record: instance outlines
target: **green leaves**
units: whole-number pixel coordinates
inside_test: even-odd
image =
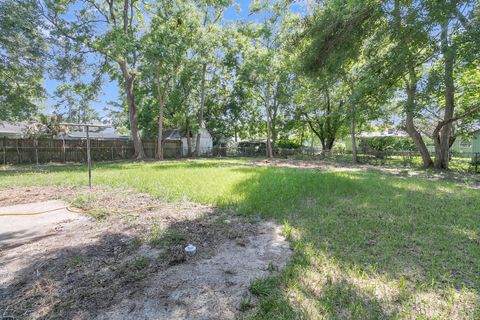
[[[9,0],[3,0],[0,5],[0,120],[24,120],[35,114],[38,109],[37,102],[45,95],[42,81],[46,56],[46,45],[44,36],[41,31],[43,24],[39,16],[39,9],[36,2],[32,0],[23,0],[19,1]]]
[[[306,23],[307,26],[303,34],[304,48],[302,54],[302,60],[303,69],[308,73],[317,75],[322,74],[331,74],[337,72],[351,61],[359,56],[363,40],[372,32],[375,31],[376,21],[379,17],[380,11],[379,1],[327,1],[325,6],[319,8],[313,15],[308,17]]]

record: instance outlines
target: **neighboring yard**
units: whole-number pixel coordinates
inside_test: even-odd
[[[180,161],[96,164],[93,173],[93,183],[108,188],[130,188],[167,202],[180,203],[192,202],[212,206],[223,212],[245,216],[251,221],[270,218],[283,226],[283,233],[289,240],[294,253],[284,271],[277,275],[253,282],[250,287],[251,298],[244,298],[240,312],[242,316],[260,319],[325,318],[329,319],[348,318],[358,319],[405,318],[478,319],[480,314],[480,191],[473,183],[461,184],[436,177],[412,177],[406,172],[383,171],[366,168],[342,168],[306,166],[297,169],[295,162],[289,167],[271,166],[267,163],[254,163],[243,160],[199,160],[195,161]],[[87,176],[83,165],[51,165],[37,167],[7,167],[0,171],[0,195],[6,188],[44,185],[66,187],[87,185]],[[79,205],[79,199],[72,197],[74,204]]]

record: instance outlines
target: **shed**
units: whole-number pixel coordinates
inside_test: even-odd
[[[213,144],[213,140],[211,135],[207,129],[201,127],[200,132],[200,155],[207,155],[211,153],[212,152]],[[188,154],[188,150],[187,137],[182,137],[182,155],[185,156]],[[192,152],[195,150],[196,146],[196,136],[195,134],[192,138]]]
[[[164,142],[164,150],[168,148],[167,142],[180,141],[182,153],[182,156],[188,156],[188,148],[187,137],[183,134],[182,134],[180,130],[176,129],[170,129],[164,131],[162,135],[162,139]],[[213,140],[211,135],[206,128],[201,128],[200,145],[200,155],[205,155],[209,154],[212,150],[213,144]],[[196,143],[196,134],[191,137],[191,148],[192,148],[191,152],[195,151]]]

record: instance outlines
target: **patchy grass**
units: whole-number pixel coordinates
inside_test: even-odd
[[[243,297],[240,302],[238,309],[243,312],[245,312],[253,308],[254,306],[253,301],[252,303],[251,297],[247,296],[248,297]]]
[[[146,268],[149,262],[149,259],[146,257],[139,257],[134,260],[133,265],[137,270],[140,270]]]
[[[101,221],[106,219],[109,213],[105,208],[100,208],[95,206],[96,199],[94,194],[90,193],[85,194],[80,194],[70,199],[70,204],[75,207],[81,209],[97,221]]]
[[[154,247],[158,247],[169,248],[178,245],[184,244],[186,240],[186,236],[181,232],[175,229],[162,229],[159,225],[154,225],[151,229],[149,240],[150,245]]]
[[[457,186],[453,183],[405,176],[394,176],[371,171],[344,171],[332,172],[287,168],[245,166],[243,161],[200,160],[192,161],[150,162],[97,164],[93,172],[94,184],[129,187],[167,201],[188,200],[225,208],[235,208],[238,213],[248,216],[274,219],[285,226],[284,231],[296,253],[282,274],[252,284],[251,291],[258,299],[253,317],[258,319],[327,318],[374,319],[378,318],[473,319],[480,318],[480,234],[480,190]],[[39,170],[29,167],[10,167],[0,172],[0,187],[39,185],[83,185],[88,182],[84,166],[41,166]],[[160,229],[157,236],[152,231],[152,238],[162,246],[179,241],[177,235],[165,235]]]

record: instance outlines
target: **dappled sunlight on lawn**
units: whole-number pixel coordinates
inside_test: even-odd
[[[313,252],[308,265],[294,280],[288,279],[284,283],[293,308],[314,318],[319,315],[335,318],[351,317],[355,318],[416,317],[462,318],[474,316],[473,310],[479,305],[478,291],[480,280],[475,268],[479,261],[478,245],[455,230],[479,226],[478,217],[480,198],[475,190],[463,190],[451,184],[413,178],[406,180],[377,174],[354,173],[337,173],[271,168],[257,173],[239,184],[237,190],[243,194],[245,201],[239,204],[240,210],[247,214],[259,214],[279,220],[287,219],[291,233],[296,235],[294,240],[311,247]],[[277,315],[273,310],[270,316]]]
[[[346,265],[325,253],[306,248],[300,253],[308,256],[309,264],[293,273],[296,277],[288,281],[285,289],[291,303],[299,312],[313,319],[324,317],[337,319],[338,318],[370,319],[387,318],[450,318],[461,319],[472,316],[475,307],[479,305],[478,291],[466,288],[437,288],[433,285],[427,285],[417,288],[402,276],[396,278],[374,271],[365,271],[354,265]]]

